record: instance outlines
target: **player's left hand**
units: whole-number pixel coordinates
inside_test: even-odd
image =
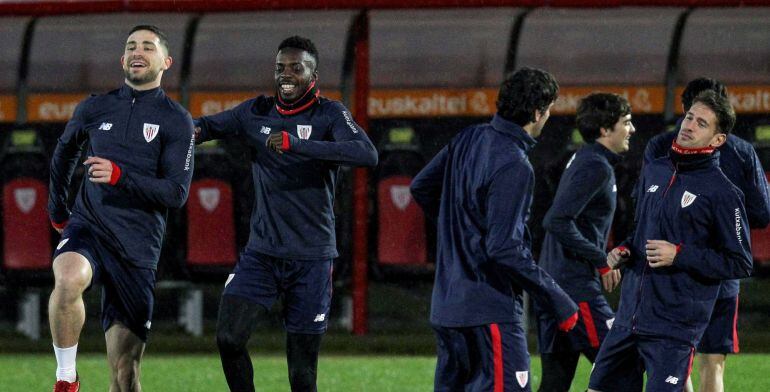
[[[601,279],[603,287],[607,292],[611,292],[620,284],[621,278],[621,271],[618,269],[613,269],[604,274],[601,275]]]
[[[116,166],[109,160],[98,157],[89,157],[84,163],[88,168],[88,177],[89,181],[96,183],[110,184],[114,185],[119,175],[116,171]]]
[[[646,251],[647,260],[651,268],[655,268],[664,267],[672,265],[677,252],[677,246],[664,240],[647,240],[647,243],[645,247]]]

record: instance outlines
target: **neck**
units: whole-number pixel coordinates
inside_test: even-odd
[[[616,154],[620,153],[612,149],[609,142],[606,138],[597,138],[595,142],[603,146],[608,150]]]
[[[304,92],[302,96],[290,102],[286,102],[280,97],[280,93],[276,91],[275,105],[278,112],[283,115],[293,115],[304,111],[313,106],[317,101],[318,103],[319,90],[316,86],[316,81],[312,81],[307,90]]]
[[[137,91],[144,91],[149,90],[160,87],[160,78],[158,78],[158,79],[151,82],[138,85],[131,82],[127,79],[125,79],[125,82],[128,86]]]

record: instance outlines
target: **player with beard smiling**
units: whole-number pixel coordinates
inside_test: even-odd
[[[61,136],[52,158],[48,209],[53,226],[62,236],[54,254],[53,268],[55,285],[49,301],[49,319],[57,365],[55,391],[75,392],[80,389],[75,363],[79,336],[86,318],[82,294],[94,283],[102,283],[102,322],[105,333],[108,360],[111,369],[110,390],[140,391],[140,363],[151,324],[156,273],[168,209],[181,207],[186,200],[192,175],[193,125],[189,112],[166,96],[160,86],[162,75],[172,64],[165,35],[156,26],[140,25],[130,30],[121,61],[125,76],[125,85],[107,94],[91,96],[79,104]],[[88,180],[82,183],[70,213],[67,205],[69,184],[82,150],[87,145]]]
[[[197,119],[196,142],[235,136],[251,147],[255,200],[251,216],[249,240],[225,286],[220,306],[217,327],[217,342],[224,372],[230,389],[234,391],[254,391],[253,369],[246,345],[259,319],[264,318],[280,295],[284,295],[283,314],[287,338],[287,358],[291,391],[315,391],[318,355],[322,335],[326,330],[331,299],[332,260],[337,256],[333,208],[335,183],[339,166],[376,166],[378,158],[377,152],[363,129],[354,122],[350,113],[341,103],[320,96],[318,86],[318,52],[310,39],[294,36],[284,40],[278,47],[274,73],[277,93],[273,96],[261,96],[245,101],[233,109]]]

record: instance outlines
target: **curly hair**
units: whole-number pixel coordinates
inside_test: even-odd
[[[593,93],[580,100],[576,114],[576,125],[581,135],[586,142],[593,142],[601,136],[601,128],[612,129],[614,125],[618,122],[620,118],[631,113],[631,107],[627,99],[617,94],[609,93]]]
[[[508,75],[503,82],[500,88],[497,101],[497,107],[498,115],[521,126],[524,126],[535,121],[535,111],[545,112],[558,96],[559,86],[553,76],[548,72],[538,69],[524,67]]]
[[[714,91],[716,94],[728,98],[726,86],[719,81],[711,78],[700,77],[689,81],[681,95],[681,99],[685,113],[692,106],[694,98],[703,92],[709,90]]]
[[[280,44],[278,48],[278,52],[285,48],[292,48],[302,50],[306,52],[314,59],[315,63],[315,67],[317,70],[319,63],[319,57],[318,52],[315,45],[310,39],[303,37],[294,35],[283,40]]]
[[[692,104],[700,103],[710,108],[715,114],[717,118],[717,130],[722,133],[729,134],[732,130],[736,121],[736,116],[733,108],[729,100],[726,96],[719,95],[715,90],[705,90],[694,98]]]

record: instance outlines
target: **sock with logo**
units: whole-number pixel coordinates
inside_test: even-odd
[[[317,391],[316,383],[317,373],[317,364],[322,334],[311,334],[287,333],[287,360],[289,371],[289,376],[292,392],[313,392]]]
[[[77,378],[76,365],[77,343],[76,345],[68,348],[59,348],[54,345],[54,351],[57,363],[57,367],[56,374],[57,380],[61,380],[69,382],[75,382]]]

